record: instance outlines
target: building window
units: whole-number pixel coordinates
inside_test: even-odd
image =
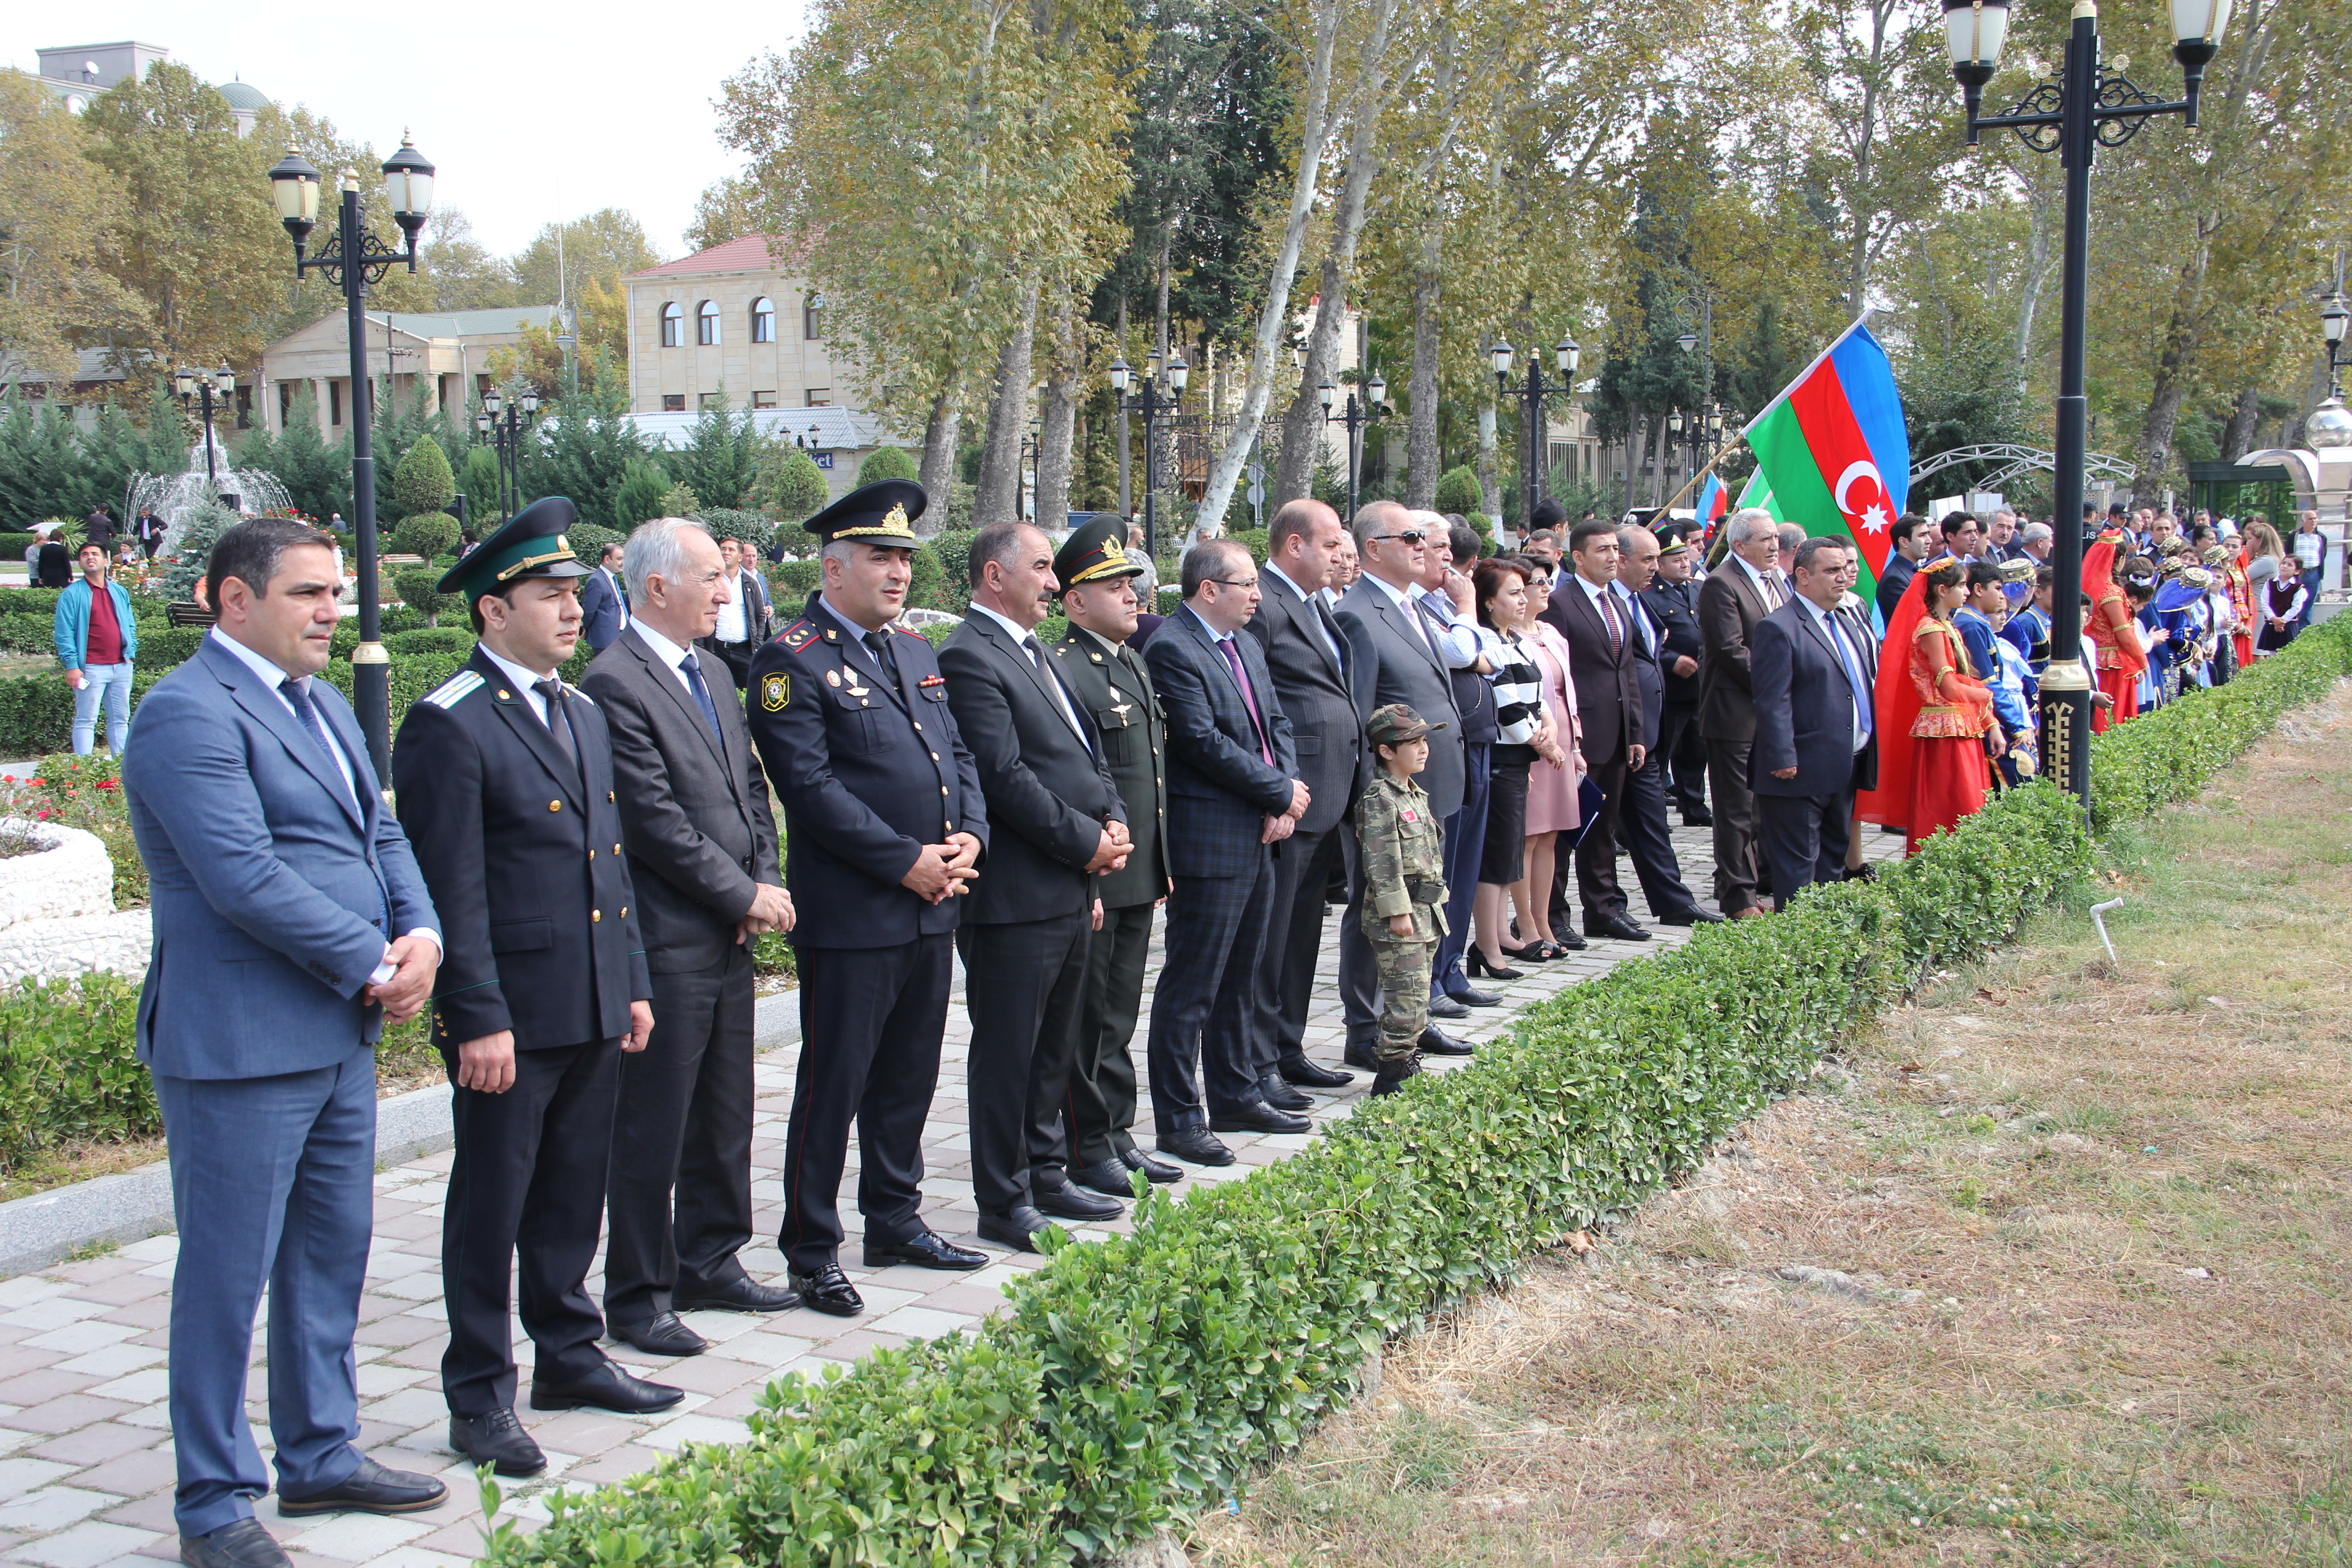
[[[751,395],[751,407],[756,410],[774,409],[779,406],[777,400],[777,395],[773,390],[764,391],[755,391]]]
[[[1550,442],[1549,446],[1549,466],[1552,468],[1564,471],[1568,483],[1576,483],[1574,447],[1567,442]]]
[[[698,395],[698,408],[703,410],[718,409],[724,405],[725,395],[723,392],[707,392]]]
[[[340,426],[343,424],[342,408],[342,382],[331,380],[328,384],[330,408],[330,426]]]
[[[683,394],[665,394],[662,397],[662,411],[667,412],[683,412],[685,407],[685,398]]]
[[[682,309],[678,303],[672,301],[664,304],[660,316],[660,346],[667,348],[682,346]]]
[[[830,406],[832,401],[829,388],[812,388],[806,392],[806,406],[813,407]]]
[[[715,301],[706,300],[698,310],[698,343],[702,346],[712,346],[720,343],[719,309]]]
[[[804,297],[803,314],[803,341],[819,341],[822,336],[822,319],[824,301],[821,294],[812,293]]]
[[[775,311],[772,300],[766,297],[761,297],[752,303],[751,313],[751,342],[755,343],[772,343],[775,342]]]
[[[289,423],[294,384],[281,381],[277,385],[278,403],[278,426],[281,433]]]

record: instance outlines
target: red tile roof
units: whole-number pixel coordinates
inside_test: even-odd
[[[782,265],[783,237],[779,236],[749,236],[724,243],[681,258],[629,275],[630,279],[640,279],[768,268]]]

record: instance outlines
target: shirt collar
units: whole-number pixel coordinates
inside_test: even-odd
[[[224,633],[215,626],[207,632],[208,639],[229,653],[256,676],[274,690],[289,679],[296,680],[298,688],[307,691],[308,677],[295,677],[273,661]]]
[[[1100,647],[1104,652],[1115,655],[1125,647],[1125,643],[1116,643],[1085,626],[1071,622],[1071,629]]]
[[[989,617],[1005,630],[1017,646],[1024,646],[1034,632],[1022,626],[993,608],[980,604],[974,601],[970,605],[971,612]]]
[[[1296,583],[1279,564],[1269,563],[1267,569],[1281,582],[1294,592],[1303,603],[1309,601],[1312,596],[1308,591]]]
[[[540,681],[550,678],[545,674],[533,672],[498,655],[486,643],[477,642],[479,652],[523,689],[530,689]]]
[[[819,594],[813,596],[813,601],[824,614],[839,626],[852,640],[863,645],[865,637],[871,634],[842,613],[833,609],[829,602]],[[887,632],[887,623],[885,627],[880,629]]]
[[[1399,589],[1376,574],[1366,572],[1360,580],[1368,582],[1385,595],[1401,608],[1410,608],[1408,590]],[[1417,587],[1410,592],[1418,594]]]
[[[1213,642],[1223,643],[1231,640],[1234,634],[1219,632],[1210,625],[1193,605],[1187,604],[1183,607],[1185,613],[1191,616]]]
[[[655,655],[657,662],[675,670],[688,655],[688,651],[653,628],[640,618],[632,621],[630,631],[640,638]]]

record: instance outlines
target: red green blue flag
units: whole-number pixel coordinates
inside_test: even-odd
[[[1717,475],[1711,469],[1706,476],[1697,493],[1695,508],[1696,518],[1702,530],[1709,534],[1729,510],[1729,498],[1727,490]]]
[[[1780,520],[1796,522],[1812,534],[1847,535],[1857,543],[1862,571],[1857,591],[1867,603],[1891,551],[1891,525],[1906,505],[1910,475],[1907,434],[1901,401],[1885,352],[1866,328],[1867,311],[1746,427],[1745,437],[1759,463],[1741,504],[1764,504]]]

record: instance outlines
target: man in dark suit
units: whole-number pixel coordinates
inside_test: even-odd
[[[1313,799],[1293,835],[1276,847],[1275,883],[1266,944],[1256,962],[1250,1025],[1260,1082],[1269,1102],[1296,1112],[1313,1103],[1290,1085],[1328,1089],[1351,1083],[1353,1075],[1316,1065],[1304,1055],[1303,1037],[1320,952],[1325,912],[1324,891],[1335,872],[1344,873],[1349,811],[1371,775],[1361,715],[1370,694],[1359,689],[1364,669],[1349,667],[1346,635],[1318,593],[1336,570],[1347,534],[1334,509],[1303,497],[1279,507],[1268,525],[1268,563],[1259,571],[1261,604],[1244,629],[1261,644],[1281,707],[1290,721],[1300,775]]]
[[[754,552],[745,549],[738,540],[719,542],[730,601],[721,606],[717,626],[701,645],[723,658],[738,689],[748,689],[749,672],[756,651],[768,638],[772,624],[772,605]]]
[[[1619,883],[1615,866],[1617,826],[1625,806],[1628,777],[1649,759],[1634,628],[1614,590],[1622,550],[1613,524],[1587,519],[1570,531],[1569,560],[1573,572],[1557,584],[1543,616],[1569,640],[1589,776],[1604,797],[1576,848],[1577,879],[1587,937],[1646,942],[1652,933],[1627,917],[1628,901]]]
[[[1706,804],[1706,752],[1696,721],[1701,693],[1704,639],[1696,617],[1697,586],[1691,581],[1692,551],[1685,536],[1678,532],[1661,537],[1655,575],[1641,595],[1643,607],[1658,628],[1663,647],[1659,660],[1664,684],[1658,748],[1663,784],[1680,811],[1685,827],[1708,826],[1712,821]]]
[[[1122,548],[1126,527],[1117,514],[1099,514],[1075,529],[1053,562],[1070,632],[1053,647],[1066,685],[1095,722],[1104,755],[1126,808],[1130,849],[1125,865],[1098,878],[1095,896],[1100,914],[1088,946],[1088,966],[1065,1110],[1072,1182],[1109,1197],[1130,1197],[1132,1171],[1160,1184],[1181,1179],[1182,1167],[1147,1155],[1133,1143],[1138,1085],[1130,1048],[1138,1020],[1154,910],[1170,894],[1164,718],[1143,658],[1129,644],[1139,620],[1137,584],[1144,571]]]
[[[137,710],[121,778],[135,838],[151,879],[154,947],[142,990],[133,1049],[152,1073],[164,1123],[181,1247],[171,1296],[169,1391],[182,1560],[212,1568],[287,1563],[251,1506],[270,1486],[245,1411],[254,1318],[266,1284],[270,1293],[268,1394],[281,1514],[413,1511],[437,1504],[446,1489],[433,1478],[388,1470],[361,1454],[352,1347],[371,1237],[376,1090],[373,1045],[385,1024],[415,1016],[431,994],[441,956],[440,925],[408,842],[387,809],[351,706],[324,680],[340,585],[329,535],[292,520],[259,519],[225,531],[208,564],[221,620],[188,661],[159,681]]]
[[[1292,734],[1258,643],[1237,635],[1256,610],[1261,594],[1251,553],[1234,540],[1215,539],[1194,544],[1181,561],[1182,606],[1152,637],[1144,656],[1167,715],[1171,892],[1163,967],[1155,988],[1149,1065],[1159,1150],[1196,1163],[1224,1164],[1234,1158],[1213,1131],[1305,1131],[1310,1123],[1266,1102],[1255,1071],[1247,1016],[1274,889],[1272,846],[1288,837],[1311,804],[1309,788],[1299,779]]]
[[[1618,826],[1651,910],[1661,924],[1683,926],[1715,922],[1722,917],[1700,908],[1681,878],[1667,824],[1663,753],[1654,752],[1641,769],[1630,771]],[[1645,609],[1644,595],[1654,582],[1661,547],[1656,535],[1647,527],[1631,523],[1619,529],[1620,571],[1612,588],[1630,630],[1642,696],[1643,733],[1651,737],[1661,734],[1666,653],[1661,632]]]
[[[1929,541],[1927,519],[1916,514],[1906,513],[1898,517],[1889,531],[1893,548],[1876,585],[1874,601],[1882,626],[1891,620],[1903,593],[1926,553]]]
[[[623,545],[613,542],[601,549],[597,566],[584,581],[581,596],[583,622],[583,637],[599,655],[613,643],[630,624],[630,610],[617,576],[623,563]]]
[[[1334,616],[1348,636],[1351,689],[1359,698],[1360,723],[1380,707],[1403,702],[1427,721],[1444,724],[1431,734],[1428,763],[1417,779],[1441,822],[1460,810],[1466,793],[1467,757],[1442,636],[1418,600],[1419,584],[1428,571],[1434,532],[1401,504],[1381,500],[1360,508],[1352,526],[1361,572],[1337,605]],[[1361,929],[1362,879],[1351,863],[1349,898],[1340,931],[1340,984],[1348,1064],[1377,1072],[1381,996],[1374,953]],[[1460,1055],[1470,1049],[1444,1036],[1433,1023],[1420,1037],[1424,1054]]]
[[[1750,636],[1756,624],[1789,597],[1780,568],[1778,526],[1762,508],[1736,510],[1727,523],[1729,553],[1699,591],[1698,616],[1706,645],[1700,721],[1708,747],[1714,820],[1715,891],[1720,911],[1734,919],[1760,917],[1762,877],[1755,805],[1748,780],[1756,721],[1749,684]]]
[[[800,1304],[792,1292],[751,1279],[736,1256],[752,1237],[750,1158],[753,1101],[753,978],[750,940],[763,931],[791,929],[794,914],[782,881],[766,784],[737,704],[715,700],[727,678],[695,645],[715,621],[722,585],[719,548],[698,522],[660,518],[632,531],[628,575],[637,613],[629,629],[590,666],[581,687],[603,712],[611,736],[622,841],[645,937],[656,1025],[645,1052],[622,1058],[609,1184],[604,1307],[613,1335],[652,1355],[698,1354],[709,1343],[677,1314],[692,1310],[780,1311]]]
[[[509,1279],[520,1259],[521,1322],[537,1348],[530,1406],[542,1412],[587,1406],[639,1415],[677,1405],[684,1391],[635,1378],[597,1348],[604,1321],[584,1287],[601,1228],[621,1053],[643,1051],[653,1024],[644,937],[621,842],[610,742],[602,711],[558,678],[579,637],[578,580],[587,573],[561,538],[576,515],[569,500],[554,496],[529,506],[443,577],[439,590],[462,595],[480,642],[459,672],[409,710],[393,756],[400,814],[443,921],[449,948],[435,998],[433,1035],[454,1084],[455,1154],[445,1212],[442,1279],[451,1336],[441,1364],[453,1448],[507,1475],[535,1473],[545,1458],[517,1422]]]
[[[1765,847],[1771,859],[1774,888],[1781,909],[1806,886],[1845,879],[1854,794],[1876,784],[1873,658],[1867,637],[1856,637],[1852,620],[1837,608],[1858,577],[1855,552],[1844,539],[1810,538],[1795,552],[1794,597],[1757,625],[1750,668],[1758,727],[1750,761]]]
[[[1493,751],[1500,731],[1489,663],[1479,647],[1471,576],[1483,542],[1468,526],[1450,527],[1444,514],[1416,510],[1411,516],[1430,533],[1429,560],[1416,595],[1438,636],[1459,718],[1465,757],[1464,801],[1444,822],[1444,873],[1449,889],[1444,911],[1449,928],[1434,947],[1429,1012],[1432,1018],[1459,1019],[1469,1016],[1469,1008],[1498,1005],[1500,997],[1475,990],[1464,971],[1463,956],[1472,931],[1474,904],[1489,805]]]
[[[992,828],[992,851],[956,933],[972,1032],[967,1077],[972,1175],[981,1237],[1017,1251],[1034,1251],[1050,1215],[1081,1222],[1117,1218],[1124,1211],[1117,1200],[1071,1185],[1062,1122],[1081,1015],[1098,875],[1123,867],[1129,845],[1126,808],[1104,756],[1093,717],[1080,708],[1034,630],[1049,611],[1056,589],[1051,544],[1040,530],[1018,521],[981,530],[968,550],[973,593],[969,615],[939,652],[951,709],[974,760]]]
[[[950,1244],[921,1220],[921,1132],[937,1081],[961,901],[988,843],[989,825],[975,764],[961,736],[933,652],[924,637],[892,624],[904,605],[926,493],[913,481],[883,479],[851,491],[803,525],[824,541],[822,589],[755,659],[747,711],[752,736],[787,818],[787,884],[809,917],[793,927],[803,1040],[787,1134],[784,1171],[786,1210],[778,1242],[805,1305],[839,1317],[862,1313],[865,1303],[837,1265],[844,1231],[837,1205],[852,1121],[859,1127],[865,1265],[961,1269],[984,1266],[986,1254]]]

